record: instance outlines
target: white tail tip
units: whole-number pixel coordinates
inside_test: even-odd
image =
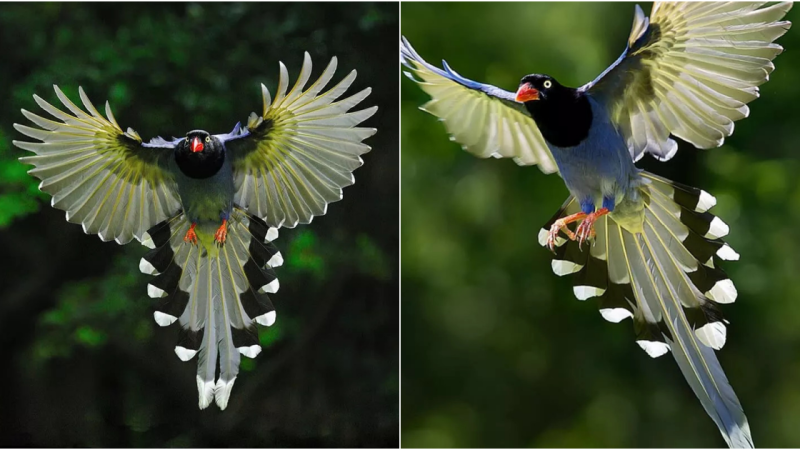
[[[226,409],[236,377],[233,377],[230,381],[226,382],[220,378],[217,382],[215,390],[215,401],[219,408],[222,410]]]
[[[271,311],[255,318],[255,321],[261,325],[266,326],[270,326],[274,324],[276,320],[276,311]]]
[[[244,356],[251,358],[255,358],[262,350],[261,345],[254,345],[250,346],[237,347],[237,350]]]
[[[170,325],[176,321],[177,317],[157,311],[154,311],[154,319],[156,323],[160,326],[165,327]]]
[[[151,263],[143,258],[140,261],[139,266],[139,270],[143,273],[149,275],[158,275],[159,273]]]
[[[214,397],[214,393],[215,385],[214,381],[205,381],[198,375],[196,379],[198,388],[199,398],[199,407],[201,410],[207,408],[210,404]]]
[[[669,348],[667,344],[662,342],[654,341],[636,340],[637,344],[652,358],[656,358],[663,355],[668,352]]]
[[[176,354],[181,360],[185,362],[191,359],[197,354],[197,350],[191,350],[180,346],[176,346],[174,350]]]
[[[163,290],[151,284],[147,284],[147,292],[149,297],[154,298],[162,298],[167,296],[166,292]]]
[[[261,287],[258,291],[260,293],[276,293],[278,290],[280,286],[278,279],[277,278],[275,279],[269,283]]]

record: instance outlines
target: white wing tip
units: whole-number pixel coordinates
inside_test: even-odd
[[[637,344],[652,358],[656,358],[663,355],[669,351],[669,346],[665,343],[656,341],[636,340]]]
[[[574,294],[578,300],[582,301],[592,297],[601,296],[606,291],[603,289],[591,286],[574,286],[573,288]]]
[[[263,315],[256,317],[255,320],[258,324],[265,326],[272,326],[276,321],[276,311],[271,311]]]
[[[176,346],[174,350],[176,354],[180,360],[186,362],[190,360],[197,354],[197,350],[190,350],[180,346]]]
[[[261,287],[258,291],[260,293],[275,293],[279,290],[280,284],[279,285],[279,280],[276,278],[267,284]]]
[[[158,311],[154,311],[154,319],[157,324],[162,327],[165,327],[170,325],[176,321],[177,317]]]
[[[277,239],[279,235],[278,230],[278,229],[274,227],[270,227],[266,233],[265,242],[271,242]]]

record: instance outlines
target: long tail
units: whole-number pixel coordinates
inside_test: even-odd
[[[618,222],[613,215],[601,217],[595,224],[596,238],[592,244],[581,249],[576,242],[560,238],[552,267],[557,276],[570,275],[574,281],[574,292],[579,301],[598,296],[600,312],[605,319],[617,323],[629,317],[633,319],[637,343],[652,357],[658,357],[670,350],[691,387],[731,448],[753,448],[749,426],[741,405],[726,377],[714,352],[724,346],[727,328],[717,305],[733,302],[738,294],[735,287],[722,270],[717,267],[719,260],[737,260],[739,255],[720,239],[728,233],[728,226],[708,211],[717,201],[705,191],[683,185],[643,172],[648,182],[639,188],[644,204],[643,218],[631,232],[631,224]],[[539,243],[545,245],[546,231],[559,217],[579,212],[579,206],[571,196],[552,220],[540,232]]]
[[[230,216],[226,243],[220,248],[204,245],[202,235],[200,245],[187,244],[183,239],[190,225],[182,213],[151,228],[144,236],[142,244],[152,249],[140,260],[140,269],[143,273],[156,276],[146,288],[150,297],[159,299],[154,316],[156,323],[165,327],[179,320],[181,331],[175,351],[180,360],[187,361],[199,353],[197,377],[200,409],[205,409],[214,399],[221,410],[226,408],[234,382],[239,371],[240,355],[253,358],[261,352],[255,323],[268,326],[275,322],[276,314],[267,294],[276,292],[279,284],[272,268],[282,264],[282,257],[272,243],[278,236],[277,229],[268,227],[264,222],[237,209]],[[219,362],[219,378],[215,377]]]

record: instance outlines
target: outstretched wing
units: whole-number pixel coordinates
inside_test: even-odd
[[[217,136],[224,144],[233,161],[236,192],[233,202],[274,227],[293,227],[300,223],[310,223],[314,216],[324,215],[328,204],[342,199],[342,188],[354,184],[353,171],[364,163],[360,156],[372,149],[361,141],[376,133],[376,128],[355,127],[376,112],[377,106],[353,112],[347,112],[371,94],[371,88],[367,88],[349,97],[336,101],[350,86],[356,78],[355,69],[328,92],[320,94],[334,75],[338,60],[333,58],[317,81],[304,91],[305,86],[311,74],[312,64],[307,51],[299,77],[293,88],[287,94],[288,76],[286,67],[280,62],[280,78],[276,97],[272,100],[266,87],[262,84],[263,111],[260,116],[252,113],[245,128],[236,127],[232,133]]]
[[[28,172],[41,180],[40,190],[52,195],[51,205],[66,211],[67,221],[81,223],[86,234],[98,234],[103,241],[115,240],[123,245],[135,237],[139,240],[150,227],[174,215],[181,208],[173,178],[167,170],[167,159],[175,145],[159,138],[144,145],[138,134],[130,128],[125,132],[119,127],[107,102],[106,111],[107,119],[98,112],[80,87],[79,94],[88,114],[75,105],[58,87],[54,86],[58,98],[73,114],[64,113],[35,94],[34,99],[39,106],[59,121],[53,121],[22,109],[22,114],[39,128],[13,124],[17,131],[40,142],[12,141],[17,147],[33,152],[36,156],[21,157],[21,162],[36,166]]]
[[[638,5],[627,47],[618,60],[594,81],[582,87],[607,106],[610,116],[621,130],[635,161],[647,151],[660,160],[669,160],[677,150],[676,142],[669,138],[670,133],[703,149],[721,146],[724,138],[732,134],[734,121],[747,117],[750,109],[745,105],[759,96],[758,86],[766,82],[774,67],[771,61],[782,52],[782,47],[772,42],[789,30],[790,22],[780,21],[791,7],[791,2],[778,3],[761,9],[762,3],[685,2],[671,3],[655,2],[649,21]]]
[[[486,84],[482,84],[463,77],[455,72],[443,60],[444,70],[427,63],[411,46],[403,36],[401,44],[401,62],[413,72],[404,72],[433,98],[421,108],[441,119],[454,140],[460,143],[465,150],[479,157],[512,157],[520,166],[537,164],[544,173],[557,172],[557,166],[538,128],[521,103],[516,102],[514,93]]]

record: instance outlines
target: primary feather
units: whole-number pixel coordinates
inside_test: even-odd
[[[65,211],[68,221],[81,224],[86,234],[98,234],[103,241],[114,240],[123,245],[135,237],[139,240],[146,230],[176,213],[180,208],[173,175],[166,166],[173,146],[143,144],[138,134],[130,128],[124,133],[106,104],[107,119],[97,111],[81,88],[78,93],[89,115],[76,105],[57,87],[53,86],[58,98],[74,115],[63,112],[38,96],[33,96],[36,103],[59,122],[22,110],[23,115],[40,128],[14,124],[15,129],[27,136],[42,142],[13,141],[13,145],[37,154],[19,159],[36,167],[28,172],[41,180],[40,189],[52,195],[51,205]]]
[[[781,2],[761,9],[762,3],[740,2],[655,2],[649,20],[638,5],[627,47],[618,60],[595,80],[583,87],[607,106],[609,114],[619,127],[635,160],[648,153],[661,160],[669,160],[677,150],[677,144],[669,136],[674,135],[700,148],[718,147],[733,131],[733,122],[749,115],[748,103],[759,96],[758,87],[769,79],[769,75],[775,68],[772,61],[784,49],[774,42],[790,28],[790,22],[781,20],[792,7],[792,2]]]
[[[455,141],[462,144],[463,148],[479,157],[509,157],[522,166],[537,164],[544,173],[552,173],[558,169],[550,151],[536,124],[526,112],[523,106],[514,100],[514,94],[491,85],[478,83],[460,76],[445,65],[447,72],[437,68],[423,60],[406,39],[402,37],[401,56],[404,65],[412,71],[405,74],[419,85],[432,99],[420,108],[440,118]]]
[[[306,52],[300,75],[291,90],[287,94],[288,78],[286,68],[281,64],[280,80],[275,99],[271,100],[268,90],[262,84],[263,110],[261,117],[252,114],[245,129],[224,137],[233,160],[236,191],[233,201],[272,226],[292,228],[299,223],[310,223],[314,216],[325,214],[327,205],[342,198],[342,188],[354,184],[352,172],[363,164],[361,156],[369,151],[371,147],[361,142],[376,132],[374,128],[355,127],[378,111],[376,106],[348,113],[372,92],[367,88],[349,97],[337,101],[356,79],[356,70],[352,71],[341,81],[326,92],[320,94],[332,78],[337,66],[337,59],[333,58],[318,80],[304,91],[311,71],[311,60]]]

